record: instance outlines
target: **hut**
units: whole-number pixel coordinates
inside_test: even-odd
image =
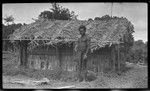
[[[88,70],[90,70],[98,73],[102,72],[106,69],[108,68],[113,69],[119,69],[121,65],[125,63],[125,58],[127,53],[129,49],[130,43],[132,41],[130,37],[134,31],[133,30],[133,26],[130,21],[129,21],[125,18],[121,17],[121,18],[117,17],[113,17],[107,20],[88,20],[90,21],[82,20],[84,21],[78,20],[38,20],[33,23],[23,26],[15,31],[10,37],[10,40],[15,41],[19,41],[16,43],[19,43],[20,47],[20,60],[21,64],[26,66],[27,67],[32,69],[47,70],[52,70],[56,69],[60,67],[62,70],[69,71],[76,71],[77,69],[78,62],[74,59],[76,57],[74,56],[75,52],[73,50],[75,41],[80,37],[78,30],[79,25],[85,25],[87,29],[87,33],[91,38],[90,52],[88,58]]]

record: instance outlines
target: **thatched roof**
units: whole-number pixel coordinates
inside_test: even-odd
[[[98,48],[103,47],[108,44],[113,44],[120,43],[120,38],[122,38],[127,31],[132,32],[133,30],[133,25],[125,18],[112,18],[112,19],[104,21],[97,20],[93,21],[85,21],[73,20],[69,21],[61,20],[57,20],[53,21],[49,20],[37,20],[36,22],[23,26],[15,31],[10,37],[10,40],[31,40],[30,44],[29,42],[30,47],[32,47],[36,45],[44,44],[51,45],[59,43],[70,43],[77,40],[79,36],[79,34],[78,29],[80,25],[85,25],[87,29],[87,33],[91,38],[91,48],[92,50]]]

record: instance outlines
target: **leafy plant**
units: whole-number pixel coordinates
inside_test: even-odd
[[[39,16],[38,15],[39,19],[43,18],[44,19],[55,20],[53,19],[58,20],[67,20],[76,19],[77,17],[77,15],[75,15],[74,11],[69,11],[69,9],[68,8],[64,8],[58,4],[56,3],[52,3],[52,5],[51,3],[52,7],[49,11],[45,11],[41,12]]]
[[[15,20],[13,16],[11,15],[9,16],[5,16],[5,18],[3,18],[6,24],[9,25],[10,23],[14,23],[14,19]]]

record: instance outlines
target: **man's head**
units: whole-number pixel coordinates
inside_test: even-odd
[[[86,32],[86,27],[83,25],[82,24],[79,28],[79,31],[81,35],[84,35]]]

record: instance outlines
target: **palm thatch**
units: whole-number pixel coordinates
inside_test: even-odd
[[[23,26],[15,31],[10,37],[10,40],[30,40],[29,47],[30,48],[32,48],[38,45],[53,45],[59,43],[71,43],[75,41],[79,38],[79,34],[78,29],[80,25],[85,25],[87,29],[87,33],[91,38],[91,50],[94,50],[98,48],[104,47],[105,45],[118,44],[120,43],[120,38],[121,38],[125,35],[127,31],[132,33],[133,31],[133,26],[130,21],[129,21],[125,18],[120,18],[116,17],[108,20],[99,20],[89,21],[83,20],[85,21],[77,20],[69,20],[71,21],[65,20],[57,20],[53,21],[49,20],[38,20],[33,23]]]

